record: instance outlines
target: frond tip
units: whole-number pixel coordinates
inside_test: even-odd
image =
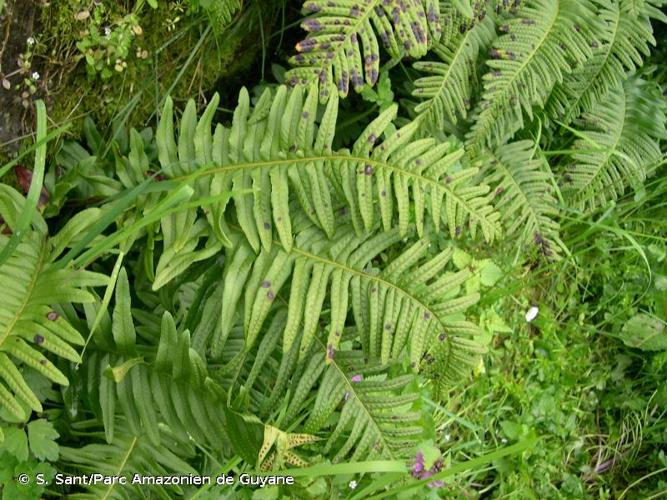
[[[359,92],[366,83],[372,86],[378,80],[380,52],[378,38],[391,57],[400,57],[405,54],[415,58],[423,56],[435,39],[439,38],[440,29],[439,2],[435,0],[370,0],[363,2],[351,0],[307,0],[303,11],[315,14],[302,22],[302,27],[309,32],[308,37],[297,44],[296,48],[299,53],[290,59],[290,63],[297,67],[287,72],[286,79],[293,86],[315,84],[319,87],[320,100],[324,102],[336,92],[342,97],[347,95],[351,83],[355,91]]]
[[[559,237],[558,210],[556,200],[552,193],[556,184],[550,169],[542,168],[544,164],[542,160],[533,158],[534,145],[532,141],[525,140],[500,146],[493,153],[489,152],[483,171],[487,181],[493,186],[496,208],[501,213],[507,236],[518,236],[523,243],[536,245],[541,253],[547,257],[557,257],[562,244]]]
[[[591,19],[595,19],[589,0],[531,0],[520,10],[520,16],[510,20],[500,28],[505,34],[497,39],[493,45],[494,53],[499,56],[486,62],[491,70],[484,75],[485,85],[476,120],[468,136],[468,145],[476,152],[485,145],[496,147],[523,127],[525,114],[532,119],[534,105],[543,106],[555,84],[563,81],[564,74],[571,72],[573,68],[585,62],[591,56]]]

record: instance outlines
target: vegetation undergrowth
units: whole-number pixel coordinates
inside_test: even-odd
[[[663,0],[422,0],[268,2],[227,0],[141,0],[137,2],[51,2],[42,9],[41,32],[27,43],[16,73],[0,75],[35,122],[34,140],[23,140],[0,169],[0,482],[3,498],[173,498],[657,498],[667,493],[667,230],[665,13]],[[178,485],[154,483],[162,476],[183,478]],[[85,474],[99,474],[97,481],[81,482]]]

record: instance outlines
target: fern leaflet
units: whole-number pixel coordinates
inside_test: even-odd
[[[296,46],[298,53],[289,60],[292,65],[297,66],[286,74],[287,81],[293,86],[316,84],[319,88],[320,100],[324,102],[332,95],[338,93],[342,98],[347,95],[351,84],[358,93],[366,83],[373,86],[378,79],[380,52],[378,38],[391,57],[398,58],[406,55],[417,58],[423,56],[431,45],[440,35],[439,4],[437,0],[370,0],[362,3],[349,0],[308,0],[304,5],[304,10],[315,14],[303,21],[302,26],[310,35]]]

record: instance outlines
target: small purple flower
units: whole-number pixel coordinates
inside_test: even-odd
[[[424,457],[422,452],[418,451],[415,457],[415,462],[412,469],[412,473],[413,477],[417,478],[421,477],[421,474],[424,470]]]
[[[356,374],[351,377],[351,382],[356,383],[361,382],[363,379],[363,375],[361,374]]]
[[[443,467],[443,463],[442,458],[437,459],[430,471],[425,469],[423,452],[418,451],[415,456],[415,462],[411,471],[412,476],[417,479],[427,479],[432,477],[437,473],[441,471]],[[428,488],[435,488],[444,486],[444,481],[440,480],[435,480],[428,483]]]

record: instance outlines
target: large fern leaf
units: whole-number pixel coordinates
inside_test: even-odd
[[[415,378],[410,375],[389,375],[400,369],[393,361],[389,366],[367,362],[365,353],[359,350],[346,350],[338,352],[334,358],[328,358],[331,350],[319,336],[315,336],[307,356],[298,362],[298,340],[288,352],[283,352],[279,342],[287,317],[287,312],[281,308],[274,317],[256,349],[239,351],[240,359],[233,371],[234,375],[228,386],[228,392],[239,395],[235,400],[235,405],[246,405],[250,411],[258,412],[264,419],[270,419],[277,408],[284,414],[283,425],[292,426],[305,419],[303,431],[317,435],[325,441],[324,453],[334,461],[407,457],[424,433],[419,425],[421,414],[412,408],[412,404],[418,397],[413,388],[407,387]],[[346,331],[344,335],[354,335],[353,331]]]
[[[465,118],[470,105],[476,74],[476,63],[480,52],[485,52],[495,37],[494,23],[490,15],[468,27],[464,17],[444,9],[445,26],[454,26],[451,34],[445,33],[440,41],[435,43],[432,50],[439,60],[429,61],[419,61],[414,64],[414,68],[428,74],[416,80],[412,94],[421,101],[415,108],[415,112],[421,117],[426,126],[443,130],[445,121],[455,125],[459,116]]]
[[[659,88],[653,84],[633,77],[623,85],[619,84],[609,90],[605,98],[594,107],[590,113],[584,114],[582,124],[585,129],[582,137],[575,142],[574,149],[579,151],[571,155],[573,162],[563,175],[563,192],[574,207],[586,210],[591,210],[604,205],[622,195],[628,187],[639,188],[647,176],[656,166],[662,156],[659,140],[667,138],[665,104]]]
[[[492,48],[495,57],[487,62],[490,70],[484,77],[484,91],[475,122],[468,136],[468,143],[474,152],[486,144],[492,147],[500,144],[524,126],[524,114],[531,118],[533,114],[533,106],[543,106],[553,87],[558,82],[562,82],[564,76],[590,57],[593,38],[590,25],[595,18],[589,0],[532,0],[526,2],[518,17],[508,21],[499,27],[505,34],[497,39]]]
[[[562,245],[559,238],[558,210],[553,191],[557,186],[551,170],[544,168],[544,160],[533,158],[535,148],[532,141],[520,141],[501,146],[488,156],[488,160],[482,173],[495,189],[496,207],[500,212],[508,235],[518,237],[524,243],[535,244],[542,253],[548,257],[557,256]]]
[[[423,56],[433,42],[439,38],[439,4],[437,0],[371,0],[364,2],[356,2],[352,0],[306,0],[303,11],[315,14],[303,21],[302,26],[310,35],[296,45],[298,55],[292,57],[289,62],[296,67],[286,74],[287,81],[292,85],[305,85],[316,84],[319,88],[320,99],[325,102],[330,95],[337,94],[343,97],[348,94],[350,83],[358,93],[365,84],[374,85],[379,76],[380,42],[392,57],[398,58],[405,54],[415,58]]]
[[[108,282],[105,276],[87,271],[62,268],[53,262],[58,254],[53,252],[52,241],[47,237],[45,224],[40,215],[36,213],[32,229],[22,236],[21,241],[0,268],[0,282],[2,286],[2,300],[0,304],[0,407],[7,410],[13,418],[22,421],[27,419],[31,411],[42,411],[41,404],[26,382],[21,371],[22,366],[31,367],[53,382],[68,386],[68,379],[51,361],[47,353],[75,362],[81,362],[79,354],[73,346],[84,345],[84,339],[59,312],[58,306],[74,303],[85,303],[94,301],[93,295],[86,291],[86,287],[104,285]],[[5,220],[11,232],[25,199],[9,186],[0,185],[0,216]],[[5,248],[10,238],[4,234],[0,234],[0,249]]]
[[[611,86],[624,79],[627,73],[642,65],[643,58],[649,54],[649,44],[656,45],[652,32],[651,17],[667,21],[667,17],[649,2],[639,2],[639,9],[635,0],[599,0],[599,16],[602,21],[597,27],[600,39],[592,42],[593,56],[587,63],[573,73],[566,75],[563,82],[556,85],[547,105],[548,116],[568,124],[584,112],[588,111],[605,96]]]
[[[339,348],[350,308],[359,333],[359,340],[368,358],[384,364],[408,352],[413,365],[417,366],[427,345],[434,341],[442,342],[452,349],[476,349],[474,338],[479,331],[473,323],[453,318],[477,301],[477,294],[458,296],[460,287],[471,275],[470,271],[444,272],[453,252],[449,248],[428,259],[430,243],[421,239],[398,256],[380,272],[373,269],[373,259],[402,240],[397,230],[371,237],[358,237],[344,225],[332,242],[316,228],[306,229],[298,234],[295,244],[289,253],[277,246],[270,251],[263,250],[256,256],[244,245],[238,245],[228,259],[223,293],[221,338],[214,340],[214,355],[220,354],[242,299],[246,346],[252,346],[258,338],[265,320],[272,310],[273,305],[289,285],[288,315],[282,338],[283,352],[289,352],[297,340],[299,344],[299,359],[305,358],[319,330],[323,315],[328,324],[327,361],[331,362]]]
[[[492,240],[499,230],[498,215],[490,206],[488,186],[470,184],[478,168],[461,168],[460,159],[464,151],[447,144],[438,144],[432,139],[413,140],[419,124],[411,123],[389,135],[388,127],[398,110],[392,106],[375,119],[356,140],[351,150],[333,150],[332,145],[337,113],[337,98],[331,98],[317,126],[317,96],[313,91],[304,98],[299,88],[290,92],[284,87],[279,87],[275,96],[266,91],[252,110],[245,89],[241,93],[230,129],[218,124],[212,137],[210,127],[215,98],[198,123],[189,104],[181,122],[178,142],[174,140],[172,106],[168,99],[157,133],[157,145],[161,165],[166,174],[179,180],[193,179],[199,196],[220,196],[231,191],[236,215],[230,219],[227,201],[223,200],[205,211],[209,222],[221,242],[229,246],[228,224],[238,223],[255,252],[261,247],[270,250],[275,234],[288,251],[292,245],[292,200],[296,200],[311,220],[331,237],[336,217],[335,208],[342,203],[348,206],[355,229],[359,234],[372,229],[379,219],[386,231],[398,225],[401,234],[406,234],[410,223],[415,223],[419,234],[423,233],[424,223],[430,219],[437,232],[442,222],[446,223],[452,236],[460,234],[465,226],[473,236],[479,228],[487,240]],[[194,216],[179,214],[181,223],[175,220],[170,225],[183,234],[193,230]]]

